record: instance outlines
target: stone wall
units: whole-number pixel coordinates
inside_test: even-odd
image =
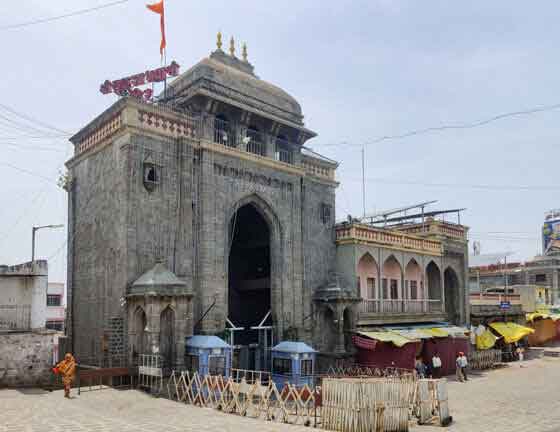
[[[76,159],[69,164],[72,182],[69,194],[69,237],[68,290],[68,334],[73,345],[69,347],[76,355],[79,361],[94,364],[101,362],[106,329],[111,326],[109,319],[124,317],[119,298],[125,295],[126,279],[126,261],[127,257],[125,216],[127,207],[126,194],[127,181],[130,173],[121,148],[129,139],[126,134],[91,155],[86,159]]]
[[[41,329],[45,327],[47,312],[47,303],[48,265],[46,260],[35,260],[37,261],[11,266],[0,266],[0,305],[6,308],[0,312],[0,322],[9,323],[8,327],[20,330]],[[7,316],[3,317],[2,314],[9,314],[9,307],[28,308],[30,316],[23,317],[19,312],[17,318]]]
[[[0,333],[0,387],[38,386],[48,384],[52,378],[51,368],[54,362],[53,352],[55,332],[49,331],[43,332],[26,332]]]

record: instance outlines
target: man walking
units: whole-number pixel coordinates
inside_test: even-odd
[[[468,380],[467,375],[467,370],[468,362],[467,358],[463,352],[460,352],[461,370],[463,376],[465,381],[467,381]]]
[[[463,382],[464,382],[462,367],[461,353],[458,353],[456,357],[456,376],[458,381]]]

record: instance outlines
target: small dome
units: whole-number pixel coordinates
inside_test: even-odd
[[[178,278],[174,273],[167,269],[163,263],[156,263],[155,266],[143,274],[135,281],[131,285],[129,291],[129,295],[190,295],[190,291],[188,290],[187,283]]]
[[[182,74],[169,85],[172,95],[177,95],[190,88],[189,95],[200,93],[206,94],[211,93],[257,109],[291,121],[303,126],[303,118],[301,106],[293,97],[280,88],[258,78],[253,72],[253,67],[249,63],[228,55],[220,51],[214,51],[209,58],[205,58]]]

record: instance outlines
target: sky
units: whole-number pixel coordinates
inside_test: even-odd
[[[362,215],[361,150],[365,148],[366,208],[368,212],[438,199],[437,208],[467,208],[460,221],[470,227],[470,239],[481,241],[481,253],[514,252],[513,260],[531,259],[541,248],[540,232],[545,211],[560,206],[557,199],[560,183],[554,174],[560,151],[558,147],[560,109],[504,118],[477,128],[449,129],[382,141],[375,139],[427,128],[476,122],[502,114],[560,103],[560,63],[557,59],[560,13],[558,2],[486,1],[465,2],[376,0],[358,1],[208,1],[166,0],[167,59],[179,62],[183,71],[215,50],[216,32],[222,31],[225,43],[233,35],[238,48],[246,41],[250,59],[259,77],[283,88],[302,104],[306,126],[319,134],[306,145],[338,162],[337,219]],[[98,87],[105,79],[115,79],[159,66],[159,17],[145,9],[145,1],[132,0],[90,13],[40,24],[14,28],[7,26],[107,4],[110,0],[21,0],[17,2],[0,2],[0,34],[3,60],[0,87],[0,179],[2,186],[0,213],[0,264],[14,264],[31,260],[31,226],[67,223],[67,196],[55,183],[73,149],[65,137],[44,137],[58,133],[15,116],[10,109],[62,131],[76,132],[115,101],[115,95],[101,95]],[[36,257],[49,259],[49,279],[54,282],[66,280],[66,228],[38,231]]]

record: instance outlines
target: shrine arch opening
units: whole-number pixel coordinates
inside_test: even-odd
[[[460,294],[459,279],[455,271],[449,266],[444,272],[444,283],[445,305],[445,310],[447,314],[449,322],[458,324],[460,320],[460,313],[459,300]]]
[[[245,329],[234,333],[235,345],[241,345],[260,344],[263,332],[252,328],[262,323],[264,327],[272,324],[270,317],[271,305],[271,227],[261,211],[251,202],[240,207],[234,212],[229,224],[230,240],[228,266],[228,318],[236,327]]]

